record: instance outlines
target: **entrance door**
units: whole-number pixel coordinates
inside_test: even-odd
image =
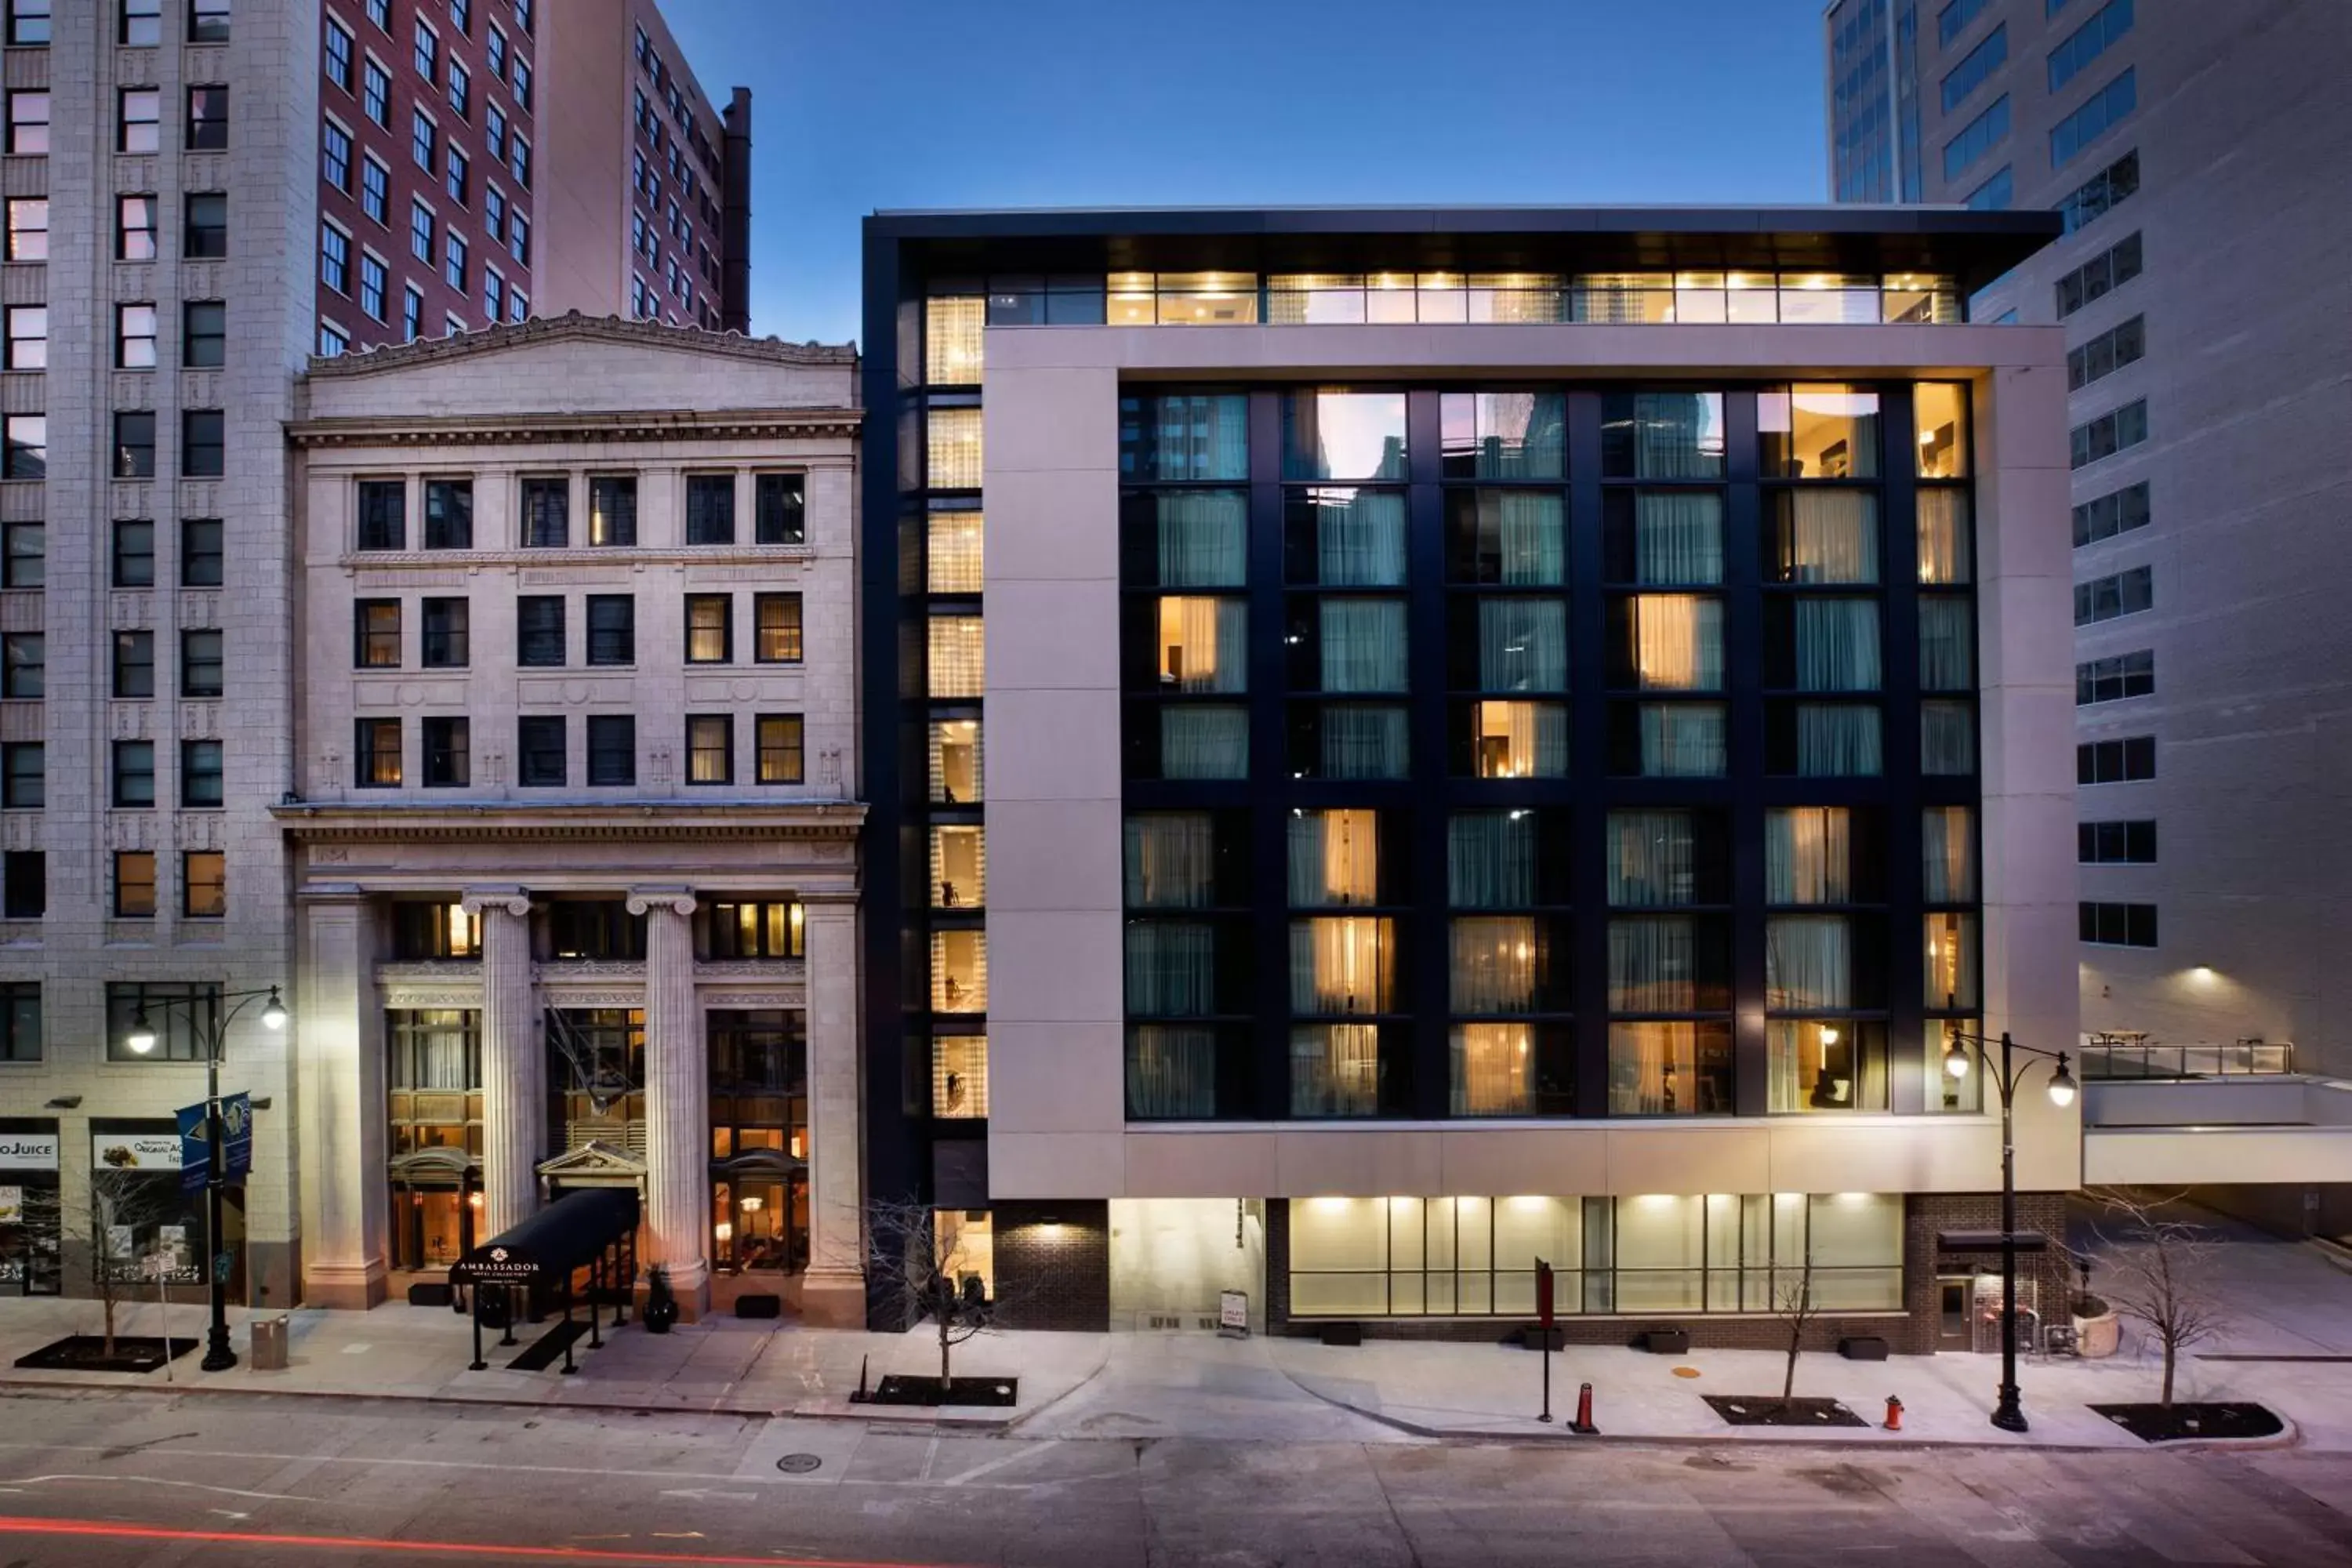
[[[1972,1317],[1973,1282],[1969,1277],[1939,1277],[1937,1280],[1937,1348],[1939,1352],[1969,1352],[1974,1349]]]

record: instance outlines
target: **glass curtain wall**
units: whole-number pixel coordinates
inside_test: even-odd
[[[1611,774],[1643,778],[1714,778],[1728,769],[1724,598],[1725,394],[1710,391],[1660,390],[1606,394],[1602,399],[1603,549]]]
[[[1878,396],[1874,390],[1831,384],[1801,384],[1765,391],[1759,395],[1759,454],[1765,481],[1765,672],[1770,772],[1804,777],[1869,777],[1883,774],[1882,556]]]
[[[1981,1073],[1957,1082],[1940,1069],[1947,1026],[1980,1033],[1979,871],[1976,620],[1972,428],[1969,386],[1955,383],[1920,383],[1912,387],[1917,552],[1920,738],[1922,895],[1922,993],[1927,1016],[1921,1046],[1928,1111],[1973,1112],[1983,1105]]]

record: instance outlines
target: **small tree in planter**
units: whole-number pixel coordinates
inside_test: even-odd
[[[1786,1371],[1781,1403],[1785,1409],[1794,1402],[1794,1385],[1805,1332],[1820,1311],[1813,1289],[1813,1254],[1808,1246],[1800,1274],[1794,1280],[1774,1279],[1774,1311],[1787,1331]]]
[[[939,1389],[943,1402],[952,1387],[951,1351],[990,1326],[995,1303],[978,1292],[967,1292],[957,1277],[955,1247],[941,1236],[934,1205],[877,1200],[869,1204],[869,1279],[876,1283],[910,1327],[927,1317],[933,1321],[940,1353]]]
[[[118,1309],[132,1300],[144,1277],[135,1256],[116,1256],[111,1241],[117,1234],[136,1231],[178,1217],[180,1206],[158,1190],[157,1185],[120,1168],[94,1168],[91,1173],[87,1219],[89,1282],[91,1295],[100,1303],[102,1317],[102,1355],[110,1361],[118,1352]]]
[[[2106,1255],[2107,1297],[2116,1313],[2142,1326],[2157,1342],[2163,1354],[2160,1407],[2168,1410],[2174,1403],[2177,1366],[2180,1352],[2225,1331],[2230,1319],[2210,1287],[2210,1270],[2217,1246],[2199,1226],[2186,1221],[2163,1217],[2161,1211],[2182,1195],[2150,1200],[2118,1188],[2099,1194],[2116,1231],[2114,1237],[2094,1225]]]

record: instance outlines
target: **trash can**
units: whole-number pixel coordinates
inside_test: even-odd
[[[251,1323],[250,1366],[255,1370],[285,1370],[289,1367],[288,1317],[282,1315],[272,1318],[256,1319]]]

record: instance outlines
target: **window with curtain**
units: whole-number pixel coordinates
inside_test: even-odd
[[[1645,777],[1720,777],[1727,767],[1727,714],[1722,704],[1681,702],[1634,704],[1632,768],[1618,768]]]
[[[934,594],[978,594],[983,586],[982,559],[983,513],[976,510],[933,510],[928,517],[926,561],[928,591]]]
[[[1403,601],[1389,599],[1325,598],[1315,606],[1319,689],[1338,693],[1403,692],[1406,685],[1406,612]]]
[[[1854,901],[1852,876],[1852,813],[1843,807],[1783,807],[1766,810],[1767,902],[1775,905],[1842,904]]]
[[[934,405],[927,409],[927,483],[932,489],[976,489],[981,486],[983,470],[982,446],[982,411],[978,407]]]
[[[1215,1075],[1217,1038],[1213,1028],[1138,1024],[1128,1031],[1126,1072],[1128,1116],[1140,1120],[1208,1118],[1216,1112]]]
[[[1546,935],[1534,918],[1524,916],[1487,916],[1454,919],[1451,928],[1450,1003],[1454,1013],[1466,1015],[1517,1015],[1547,1009],[1544,992],[1549,954]]]
[[[1697,822],[1693,813],[1679,811],[1616,811],[1610,814],[1606,826],[1609,903],[1615,908],[1671,907],[1701,902]]]
[[[1125,932],[1125,972],[1127,1011],[1132,1016],[1171,1017],[1205,1016],[1218,1012],[1216,927],[1205,921],[1129,921]]]
[[[1609,1031],[1610,1073],[1608,1105],[1612,1116],[1727,1114],[1733,1110],[1733,1063],[1729,1031],[1722,1026],[1691,1022],[1612,1023]]]
[[[1532,1029],[1524,1024],[1456,1024],[1451,1035],[1451,1112],[1456,1116],[1525,1115],[1533,1110],[1536,1058]]]
[[[1375,1025],[1296,1025],[1290,1032],[1290,1113],[1296,1117],[1340,1117],[1374,1115],[1379,1110],[1379,1030]]]
[[[1566,705],[1557,702],[1485,701],[1469,704],[1470,742],[1472,749],[1470,772],[1479,778],[1565,777],[1568,772],[1569,713]]]
[[[1790,707],[1790,720],[1794,728],[1795,773],[1807,777],[1879,776],[1883,772],[1882,717],[1874,704],[1798,702]]]
[[[1159,713],[1160,777],[1171,780],[1230,780],[1248,776],[1248,712],[1244,708],[1187,704],[1162,708]]]
[[[1129,529],[1147,531],[1147,542],[1138,545],[1156,565],[1152,584],[1170,588],[1216,588],[1245,586],[1247,577],[1247,494],[1240,489],[1203,489],[1155,492],[1129,498]]]
[[[1538,820],[1531,810],[1455,813],[1448,821],[1448,902],[1456,909],[1498,909],[1528,906],[1538,901]]]
[[[1875,691],[1881,684],[1879,605],[1875,599],[1803,595],[1791,602],[1794,646],[1794,685],[1806,691]]]
[[[1885,1025],[1874,1021],[1843,1019],[1771,1019],[1767,1021],[1768,1109],[1773,1112],[1815,1112],[1846,1110],[1885,1110],[1887,1107]]]
[[[1973,705],[1967,701],[1921,701],[1921,766],[1923,773],[1933,776],[1964,776],[1975,773],[1974,719]]]
[[[1558,598],[1486,597],[1476,601],[1477,632],[1476,689],[1492,692],[1559,692],[1567,689],[1568,640],[1566,605]]]
[[[1973,1008],[1979,1005],[1979,955],[1976,917],[1971,913],[1938,912],[1925,916],[1924,970],[1924,994],[1932,1009]]]
[[[1293,757],[1295,770],[1334,780],[1402,778],[1408,772],[1408,716],[1403,707],[1357,704],[1327,704],[1308,711],[1302,734],[1303,742]]]
[[[1129,816],[1125,825],[1125,903],[1138,909],[1194,909],[1210,907],[1216,902],[1214,823],[1207,813],[1139,813]]]
[[[1843,916],[1783,915],[1769,919],[1766,931],[1767,1011],[1784,1012],[1844,1009],[1853,1005],[1853,937],[1850,921]]]
[[[1916,475],[1921,478],[1964,478],[1969,471],[1969,386],[1957,383],[1920,383],[1913,386],[1916,437]]]
[[[1339,917],[1293,921],[1291,925],[1289,992],[1292,1012],[1304,1016],[1346,1016],[1391,1011],[1396,955],[1393,921],[1383,918]]]
[[[1697,921],[1685,916],[1612,920],[1609,928],[1609,1006],[1612,1013],[1631,1014],[1687,1013],[1701,1010]]]
[[[1922,487],[1916,494],[1918,582],[1927,584],[1960,584],[1971,582],[1973,574],[1973,538],[1970,496],[1965,489],[1941,487]]]
[[[1363,489],[1319,489],[1293,492],[1286,500],[1287,576],[1291,582],[1337,587],[1398,586],[1406,581],[1406,497],[1402,491]]]
[[[978,929],[935,930],[931,937],[931,1005],[936,1012],[975,1014],[987,1010],[987,963],[985,932]]]
[[[1646,690],[1720,690],[1723,685],[1723,602],[1709,595],[1652,594],[1622,596],[1615,603],[1622,629],[1621,657],[1630,668],[1634,688]]]
[[[1963,595],[1922,595],[1918,600],[1920,685],[1925,691],[1969,690],[1973,688],[1974,617],[1972,602]]]
[[[1559,586],[1566,582],[1565,510],[1563,498],[1556,491],[1487,489],[1454,489],[1447,492],[1449,574],[1454,582],[1510,586]]]
[[[1724,476],[1724,398],[1718,392],[1657,391],[1611,395],[1603,398],[1603,473],[1608,478],[1680,479],[1715,479]]]
[[[1245,480],[1248,477],[1247,397],[1240,393],[1159,393],[1123,395],[1119,401],[1119,474],[1124,482]]]
[[[1566,459],[1566,397],[1563,394],[1526,391],[1444,393],[1440,401],[1444,472],[1446,478],[1525,479],[1563,478]]]
[[[1712,490],[1609,490],[1604,499],[1604,542],[1611,581],[1669,586],[1720,584],[1723,579],[1723,497]]]
[[[1164,596],[1158,601],[1158,674],[1163,690],[1204,693],[1237,693],[1246,690],[1247,659],[1247,605],[1242,599],[1199,596]]]
[[[1775,493],[1770,559],[1766,565],[1771,581],[1804,584],[1876,584],[1880,578],[1880,540],[1876,495],[1857,490],[1783,489]]]
[[[1967,806],[1930,806],[1922,810],[1923,882],[1922,900],[1928,904],[1973,903],[1977,897],[1974,811]]]
[[[925,301],[925,380],[931,385],[976,384],[983,379],[983,340],[986,300],[982,295],[955,297],[932,297]]]
[[[984,630],[982,617],[975,616],[932,616],[928,622],[929,644],[928,653],[929,695],[935,699],[980,696],[984,689]]]
[[[1289,480],[1402,480],[1407,477],[1406,430],[1406,395],[1401,392],[1368,393],[1328,389],[1290,392],[1282,396],[1283,477]]]
[[[1879,416],[1878,394],[1866,388],[1837,384],[1803,384],[1760,393],[1757,401],[1763,472],[1769,476],[1808,479],[1867,479],[1878,476]]]
[[[1378,813],[1361,809],[1295,811],[1286,821],[1288,902],[1295,908],[1370,905],[1380,901]]]

